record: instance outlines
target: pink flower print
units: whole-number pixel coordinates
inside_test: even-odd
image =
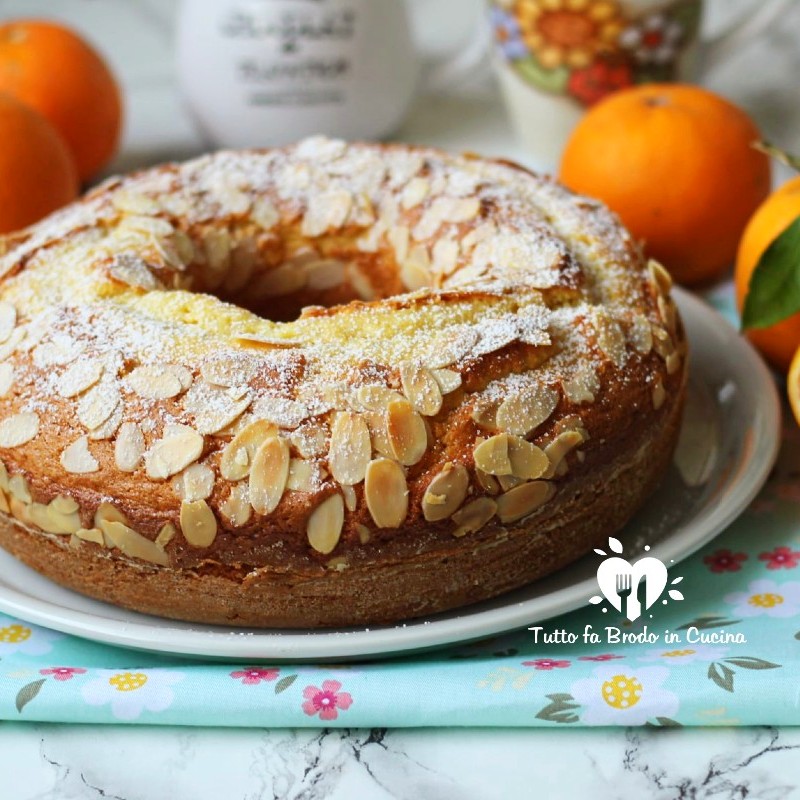
[[[728,549],[720,549],[704,557],[703,561],[713,573],[733,572],[741,570],[741,563],[748,558],[746,554],[741,552],[735,553]]]
[[[273,681],[279,676],[279,669],[268,669],[252,667],[247,669],[231,672],[230,675],[232,678],[241,680],[242,684],[249,685],[254,685],[258,684],[262,681]]]
[[[764,552],[758,555],[759,560],[767,562],[766,567],[772,570],[783,568],[790,569],[798,566],[798,559],[800,559],[800,551],[792,551],[789,547],[781,546],[770,552]]]
[[[568,660],[556,660],[544,658],[521,662],[525,666],[531,666],[538,670],[549,670],[569,667],[571,662]]]
[[[625,658],[621,655],[609,654],[600,654],[593,656],[582,656],[577,659],[583,661],[602,662],[616,659]]]
[[[338,715],[337,709],[347,710],[351,705],[353,701],[349,693],[340,691],[342,684],[334,680],[327,680],[322,683],[322,689],[309,685],[304,689],[303,694],[305,701],[302,705],[303,712],[311,717],[318,713],[321,720],[327,721],[336,719]]]
[[[52,668],[39,670],[40,674],[47,676],[53,676],[55,680],[62,681],[71,680],[74,675],[81,674],[85,674],[87,670],[82,668],[62,667],[56,667]]]

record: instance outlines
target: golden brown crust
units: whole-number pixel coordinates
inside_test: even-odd
[[[495,162],[450,156],[434,150],[310,140],[287,150],[220,154],[114,181],[6,244],[0,274],[0,508],[25,526],[3,531],[9,549],[61,582],[121,604],[181,618],[283,627],[390,621],[490,596],[543,575],[581,555],[630,516],[658,476],[672,446],[686,380],[686,344],[664,271],[645,259],[609,211],[538,176]],[[519,533],[550,520],[567,537],[562,556],[554,552],[552,535]],[[501,574],[489,576],[477,561],[489,553]],[[599,487],[616,500],[607,506]]]

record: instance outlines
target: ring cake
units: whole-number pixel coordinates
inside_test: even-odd
[[[111,180],[75,204],[2,242],[0,265],[0,545],[52,580],[95,598],[161,616],[237,626],[316,627],[384,623],[435,613],[500,594],[553,572],[595,547],[624,524],[656,485],[669,461],[677,435],[686,379],[685,341],[664,268],[644,260],[638,246],[606,208],[514,165],[407,146],[354,145],[316,137],[282,150],[220,153]]]

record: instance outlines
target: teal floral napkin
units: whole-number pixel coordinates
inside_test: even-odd
[[[206,663],[104,646],[0,615],[0,720],[222,726],[300,727],[305,726],[505,726],[548,727],[626,725],[638,726],[791,725],[800,723],[800,431],[787,416],[781,455],[772,476],[756,501],[724,534],[673,570],[684,578],[672,586],[684,599],[659,608],[653,619],[629,621],[615,612],[608,614],[598,605],[541,623],[542,631],[524,630],[471,644],[390,661],[341,665],[294,665]],[[583,641],[587,625],[600,642]],[[579,635],[576,643],[562,643],[570,632]],[[609,640],[607,626],[621,633]]]

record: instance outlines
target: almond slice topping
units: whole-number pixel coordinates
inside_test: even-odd
[[[190,426],[179,424],[165,426],[162,438],[156,441],[144,455],[146,472],[149,477],[156,480],[168,478],[184,469],[199,458],[203,450],[204,440],[202,436]]]
[[[403,390],[408,399],[417,411],[426,416],[433,416],[438,413],[441,408],[443,400],[441,389],[437,381],[431,371],[411,362],[402,362],[400,366],[400,374]]]
[[[180,499],[190,502],[207,499],[213,493],[215,478],[215,472],[205,464],[194,463],[181,472],[174,476],[171,483],[175,492]]]
[[[249,481],[250,502],[257,513],[264,515],[271,513],[278,505],[285,490],[288,477],[290,458],[290,453],[288,445],[282,437],[273,434],[265,440],[255,454],[250,472]]]
[[[266,420],[256,420],[248,425],[235,436],[222,452],[220,463],[220,472],[223,478],[230,481],[236,481],[244,478],[249,475],[253,459],[257,451],[268,437],[276,434],[277,430],[274,424]]]
[[[399,400],[389,403],[385,414],[388,439],[394,456],[401,464],[408,466],[415,464],[423,457],[427,448],[427,432],[423,418],[413,408],[410,403],[405,400]]]
[[[476,467],[486,473],[493,475],[511,475],[513,470],[511,461],[509,457],[509,436],[503,433],[491,437],[478,443],[473,450],[473,455]]]
[[[99,470],[99,463],[91,454],[88,447],[88,437],[85,435],[76,440],[62,451],[60,458],[61,465],[68,472],[74,474],[85,474],[95,472]]]
[[[8,340],[17,324],[17,315],[16,308],[11,304],[5,301],[0,301],[0,342],[4,342]]]
[[[15,375],[14,366],[12,363],[6,362],[0,362],[0,397],[6,397],[8,394],[13,384]]]
[[[350,412],[337,412],[331,430],[331,436],[328,454],[328,463],[334,479],[342,485],[354,485],[363,480],[371,457],[372,449],[370,433],[367,424],[361,416]]]
[[[481,497],[467,504],[451,516],[457,527],[451,532],[456,539],[479,530],[493,517],[497,510],[497,502],[491,498]]]
[[[99,427],[111,417],[120,402],[120,395],[115,383],[103,381],[97,384],[84,395],[79,402],[77,412],[79,421],[90,431]]]
[[[94,359],[80,359],[68,367],[58,380],[57,389],[61,396],[67,398],[75,397],[95,385],[100,379],[105,368],[101,361]]]
[[[153,542],[119,521],[111,521],[103,520],[101,524],[101,529],[111,544],[120,550],[126,555],[164,566],[169,566],[169,560],[165,552]]]
[[[115,443],[114,455],[117,468],[124,472],[133,472],[138,468],[146,448],[143,434],[139,424],[132,422],[126,422],[121,425]]]
[[[375,523],[379,528],[398,528],[406,518],[408,507],[408,490],[405,475],[401,466],[391,459],[379,458],[370,462],[366,472],[364,489],[366,504]]]
[[[126,377],[125,381],[130,389],[139,396],[146,399],[159,400],[174,398],[183,391],[183,387],[178,377],[165,366],[155,365],[147,365],[134,368]]]
[[[469,477],[466,468],[462,465],[448,462],[429,484],[422,500],[422,508],[425,519],[432,522],[438,521],[448,518],[455,512],[465,499],[469,483]]]
[[[517,478],[528,480],[541,477],[549,468],[550,462],[544,451],[531,443],[518,437],[509,437],[508,444],[508,454],[512,469],[512,475]]]
[[[344,518],[344,504],[341,494],[333,494],[324,500],[310,515],[307,525],[307,536],[310,546],[316,551],[322,554],[329,554],[334,550],[340,539]]]
[[[559,393],[554,389],[545,385],[540,385],[525,391],[518,391],[508,396],[499,407],[497,411],[496,421],[498,426],[509,433],[521,436],[526,436],[549,418],[557,407],[559,399]]]
[[[37,414],[33,412],[22,412],[3,419],[0,423],[0,447],[13,448],[25,444],[35,438],[39,431],[40,420]]]
[[[555,492],[554,484],[540,480],[519,485],[499,497],[497,501],[497,512],[501,522],[506,523],[513,522],[527,516],[535,511],[549,500]]]
[[[431,373],[439,385],[442,394],[445,395],[454,391],[460,387],[462,383],[462,379],[460,373],[444,368],[431,370]]]
[[[572,450],[584,442],[584,437],[579,431],[573,430],[569,430],[561,433],[543,449],[548,458],[550,465],[548,469],[541,477],[549,478],[553,477],[567,455]]]
[[[213,542],[217,533],[217,522],[212,510],[203,499],[191,502],[185,500],[181,503],[180,514],[180,526],[186,541],[194,547],[209,547]]]
[[[229,497],[220,505],[220,511],[233,527],[240,527],[248,522],[252,515],[252,507],[249,500],[249,487],[247,482],[243,481],[232,486]]]

